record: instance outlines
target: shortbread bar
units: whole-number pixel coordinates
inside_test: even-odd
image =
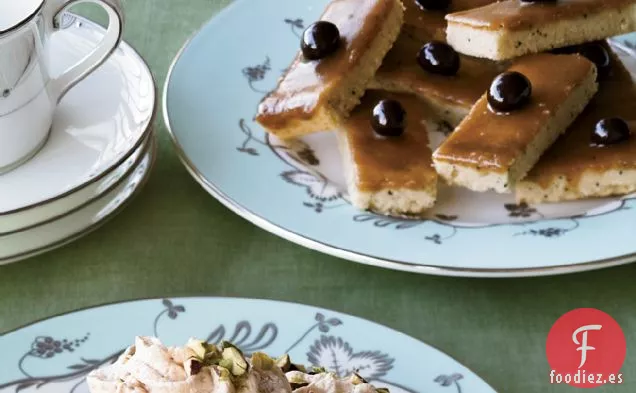
[[[587,198],[629,194],[636,191],[636,138],[632,136],[616,144],[605,146],[592,146],[592,134],[598,122],[603,119],[618,118],[626,121],[632,133],[636,133],[636,87],[631,76],[614,52],[610,52],[612,62],[610,75],[600,82],[599,91],[582,114],[569,129],[545,154],[537,164],[517,186],[515,190],[517,201],[531,203],[554,202]]]
[[[275,90],[268,94],[259,105],[256,120],[268,131],[280,138],[284,139],[335,128],[342,123],[349,113],[358,103],[368,84],[396,39],[402,26],[404,9],[400,0],[333,0],[327,7],[320,20],[334,24],[338,29],[340,37],[340,46],[333,54],[317,60],[307,60],[301,50],[288,70],[282,77]]]
[[[521,59],[512,66],[509,71],[519,73],[529,80],[532,90],[528,103],[519,109],[503,113],[493,110],[486,94],[477,102],[470,113],[433,155],[435,166],[440,176],[450,184],[463,186],[475,191],[493,190],[500,193],[508,193],[519,179],[523,178],[539,159],[541,155],[566,129],[581,112],[599,88],[596,81],[597,74],[595,65],[581,55],[562,55],[538,54]]]
[[[416,60],[416,55],[422,46],[426,42],[406,31],[403,31],[376,74],[371,84],[372,88],[380,89],[397,92],[412,93],[417,95],[435,109],[437,115],[452,127],[456,127],[469,112],[472,107],[488,87],[492,79],[506,68],[492,61],[460,55],[460,68],[456,75],[450,76],[429,73],[422,69]]]
[[[460,67],[456,75],[448,76],[429,73],[422,69],[416,60],[417,54],[424,44],[433,40],[445,41],[446,29],[445,12],[422,9],[415,0],[404,1],[405,9],[404,25],[399,37],[370,84],[370,88],[415,94],[434,108],[438,116],[452,127],[456,127],[467,114],[486,89],[494,77],[505,69],[506,65],[483,59],[460,55]],[[459,11],[489,4],[493,0],[459,0],[450,2],[450,11]]]
[[[368,91],[363,98],[361,105],[354,110],[342,129],[337,131],[347,180],[350,201],[357,208],[378,213],[398,216],[419,214],[434,205],[436,199],[437,175],[433,167],[426,124],[431,115],[424,104],[413,95],[399,94],[376,91]],[[400,102],[406,114],[406,125],[402,134],[398,136],[383,137],[376,134],[372,125],[373,110],[378,102],[386,99]]]
[[[450,14],[446,16],[448,22],[447,41],[458,51],[467,55],[495,60],[503,60],[548,50],[607,38],[636,30],[636,0],[565,0],[528,2],[519,0],[506,0],[475,9]]]
[[[403,0],[405,10],[403,30],[407,30],[415,35],[419,32],[424,33],[426,39],[432,38],[439,40],[445,40],[446,21],[444,20],[446,14],[467,10],[484,6],[494,2],[497,0],[451,0],[448,5],[448,9],[444,10],[429,10],[422,7],[417,0]]]

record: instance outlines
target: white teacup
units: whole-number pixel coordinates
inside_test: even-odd
[[[46,142],[53,119],[53,115],[57,104],[67,91],[102,64],[113,52],[120,42],[123,28],[123,12],[119,0],[0,0],[0,174],[15,168],[36,154]],[[47,53],[47,46],[50,36],[56,29],[57,22],[67,8],[78,3],[95,3],[100,5],[107,11],[109,18],[109,26],[103,39],[96,49],[75,65],[56,78],[49,76],[49,59],[56,54]]]

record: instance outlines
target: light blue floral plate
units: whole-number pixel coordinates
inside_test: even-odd
[[[319,17],[328,0],[237,0],[198,32],[186,45],[175,61],[165,88],[164,114],[179,155],[195,179],[210,193],[232,210],[260,227],[304,246],[346,259],[383,267],[430,274],[465,276],[527,276],[569,273],[628,263],[635,258],[636,211],[631,197],[535,206],[517,205],[511,196],[472,192],[442,187],[438,204],[424,220],[394,219],[358,211],[348,203],[340,158],[334,136],[328,132],[311,135],[290,148],[271,138],[252,120],[259,101],[272,88],[299,48],[299,37],[305,26]],[[631,70],[636,70],[633,48],[635,36],[612,40],[616,50]],[[432,119],[432,144],[438,144],[445,136],[443,124]]]
[[[343,376],[357,369],[363,377],[379,387],[387,387],[393,393],[495,393],[493,389],[469,370],[448,356],[433,348],[401,333],[365,320],[331,311],[296,304],[262,300],[227,298],[181,298],[145,300],[108,305],[59,316],[23,328],[0,337],[0,393],[87,393],[85,377],[91,370],[114,361],[123,350],[132,343],[137,335],[157,336],[167,345],[184,345],[190,336],[216,343],[226,339],[234,342],[247,354],[256,351],[262,351],[276,357],[288,352],[294,362],[309,365],[321,365]]]

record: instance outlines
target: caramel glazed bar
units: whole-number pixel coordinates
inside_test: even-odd
[[[362,104],[355,109],[346,123],[337,133],[347,181],[350,201],[357,208],[395,216],[419,215],[434,205],[437,193],[437,174],[433,168],[426,124],[433,117],[425,105],[416,96],[378,91],[368,91],[363,98]]]
[[[579,54],[567,55],[539,54],[519,59],[508,71],[495,78],[488,92],[476,103],[471,112],[434,154],[433,159],[438,173],[450,184],[463,186],[475,191],[493,190],[500,193],[507,193],[532,168],[542,155],[567,128],[582,111],[597,91],[597,67],[591,62]]]
[[[326,8],[319,21],[308,27],[303,34],[300,51],[286,73],[281,78],[276,89],[267,95],[259,105],[256,120],[269,132],[284,140],[315,132],[334,129],[341,125],[354,107],[358,104],[369,82],[379,67],[383,59],[397,38],[403,23],[404,9],[400,0],[333,0]]]
[[[629,194],[636,191],[636,139],[633,135],[636,130],[636,86],[631,75],[615,52],[606,43],[590,43],[585,45],[584,50],[606,55],[609,60],[599,68],[600,82],[599,91],[584,111],[561,138],[545,153],[537,164],[517,186],[515,190],[516,197],[519,202],[533,203],[554,202],[587,198]],[[626,61],[631,61],[633,66],[636,62],[625,53]]]
[[[444,18],[447,12],[456,12],[489,4],[493,0],[456,0],[452,1],[426,0],[405,0],[405,20],[403,29],[393,47],[387,55],[369,87],[375,89],[415,94],[435,109],[435,114],[454,128],[459,124],[497,75],[505,70],[509,65],[456,53],[445,41],[446,22]]]
[[[581,44],[627,33],[636,30],[636,0],[565,0],[547,1],[505,0],[482,7],[455,13],[445,16],[448,22],[447,35],[448,43],[458,51],[468,55],[496,60],[510,59],[528,54],[541,52],[556,48]]]

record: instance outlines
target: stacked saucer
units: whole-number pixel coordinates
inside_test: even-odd
[[[56,248],[88,233],[120,211],[142,186],[149,175],[155,157],[155,139],[151,128],[156,108],[156,91],[153,77],[143,59],[128,45],[123,42],[105,64],[70,91],[59,104],[48,141],[35,157],[17,168],[0,176],[0,264],[17,261]],[[52,61],[52,74],[65,69],[79,60],[100,41],[104,34],[103,28],[83,18],[67,13],[63,19],[63,29],[52,37],[51,45],[56,56]]]

